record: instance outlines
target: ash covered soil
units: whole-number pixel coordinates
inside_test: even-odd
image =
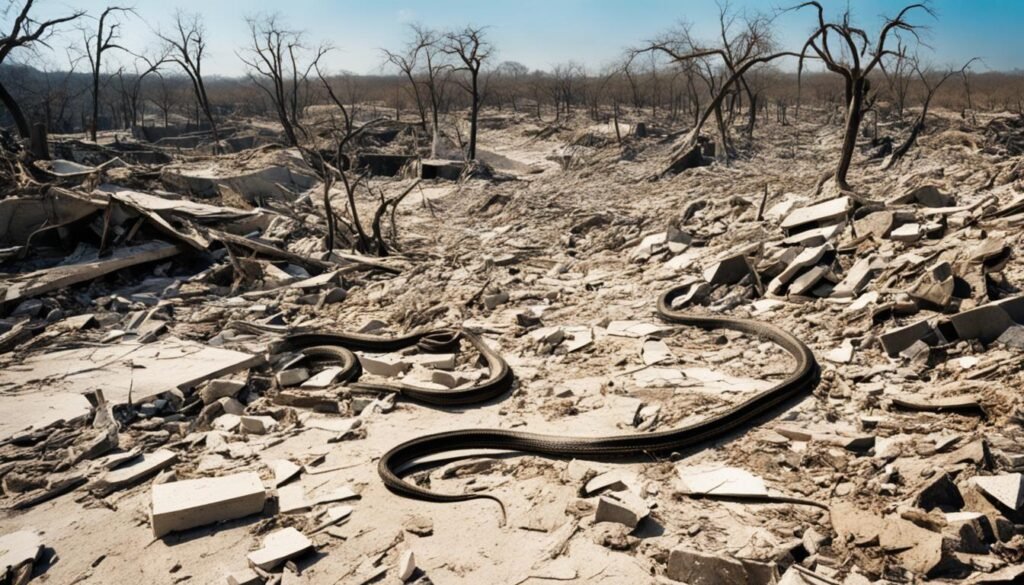
[[[0,536],[27,548],[33,580],[51,583],[220,583],[251,570],[258,582],[327,583],[708,583],[1011,582],[1024,573],[1024,498],[1021,396],[1024,320],[1019,249],[1024,212],[1020,126],[1009,113],[968,124],[942,111],[918,144],[894,169],[883,170],[866,137],[850,174],[855,192],[841,193],[817,180],[835,165],[842,128],[821,123],[812,112],[791,126],[766,125],[736,158],[652,180],[666,165],[676,136],[653,126],[644,138],[581,118],[555,125],[505,113],[487,117],[479,141],[493,170],[456,180],[373,177],[373,193],[357,190],[359,215],[371,218],[381,199],[412,189],[383,224],[394,253],[380,259],[326,251],[322,185],[298,152],[246,139],[246,150],[214,155],[195,149],[159,149],[171,162],[97,166],[121,143],[101,148],[68,141],[68,155],[94,171],[60,178],[48,190],[20,194],[27,206],[55,205],[70,226],[31,245],[9,227],[3,236],[30,253],[4,255],[5,314],[1,348]],[[411,475],[412,482],[439,492],[493,494],[506,505],[507,519],[490,499],[440,505],[401,497],[386,490],[376,472],[381,455],[402,441],[445,430],[483,427],[593,437],[666,430],[719,414],[786,377],[796,362],[765,338],[664,324],[654,311],[660,293],[690,283],[679,310],[768,321],[794,334],[813,350],[822,372],[814,392],[720,440],[676,456],[612,463],[493,453],[442,463]],[[447,409],[357,392],[337,380],[305,385],[272,347],[285,334],[304,331],[360,331],[385,336],[447,326],[476,332],[507,361],[516,377],[511,392],[489,403]],[[432,388],[470,384],[487,373],[465,342],[450,361],[402,353],[364,356],[364,381],[398,379]],[[255,472],[265,500],[229,519],[218,519],[242,497],[179,514],[179,530],[156,536],[159,497],[185,509],[199,505],[190,480],[225,477],[223,492],[236,490]],[[301,534],[264,568],[255,559],[287,527]],[[144,244],[151,255],[97,274],[94,267]],[[350,218],[344,191],[334,189],[331,207]],[[332,366],[315,362],[307,375]],[[59,280],[59,270],[84,276]]]

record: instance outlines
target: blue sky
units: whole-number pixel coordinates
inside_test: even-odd
[[[290,28],[305,31],[310,42],[329,41],[336,49],[329,59],[330,69],[369,73],[380,72],[380,47],[400,48],[410,23],[417,22],[441,29],[471,24],[488,26],[490,37],[497,50],[496,61],[514,60],[533,68],[547,68],[573,59],[595,70],[617,59],[627,47],[642,43],[685,17],[700,37],[714,39],[718,8],[713,0],[440,0],[425,2],[382,0],[261,0],[119,0],[136,6],[138,26],[126,26],[124,43],[135,51],[157,42],[149,28],[168,24],[175,8],[202,13],[208,29],[210,55],[206,67],[211,74],[238,75],[244,72],[235,52],[246,40],[245,15],[266,12],[280,12]],[[919,12],[915,20],[930,27],[924,36],[933,49],[922,49],[935,66],[958,65],[975,55],[985,61],[975,70],[1024,68],[1024,0],[931,0],[930,5],[938,14],[938,20]],[[856,23],[876,31],[883,15],[895,13],[905,3],[888,0],[850,0]],[[814,18],[810,9],[800,13],[783,15],[777,20],[778,39],[786,48],[794,48],[805,38]],[[37,0],[39,16],[58,14],[71,8],[82,8],[96,14],[111,2],[104,0]],[[735,10],[771,10],[796,4],[797,0],[772,1],[732,0]],[[846,1],[822,0],[828,12],[836,14],[848,5]],[[79,34],[69,36],[67,41],[79,41]]]

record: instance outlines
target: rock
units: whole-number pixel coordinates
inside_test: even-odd
[[[918,341],[922,341],[926,343],[934,342],[936,335],[934,328],[928,320],[922,320],[905,326],[890,330],[882,334],[879,339],[883,348],[890,357],[895,357]]]
[[[609,335],[634,338],[646,337],[650,336],[659,337],[673,330],[668,326],[650,324],[645,322],[629,320],[622,321],[613,321],[608,324],[607,331]]]
[[[749,276],[753,273],[753,269],[748,258],[744,253],[726,258],[707,267],[703,272],[704,279],[711,284],[729,285],[736,284]]]
[[[154,536],[159,538],[173,531],[178,531],[226,520],[231,520],[262,512],[265,502],[266,494],[259,475],[253,471],[220,477],[196,479],[154,485],[152,489],[152,500],[151,519]]]
[[[226,414],[241,416],[245,410],[245,406],[235,398],[229,397],[221,397],[217,402]]]
[[[274,473],[274,487],[280,487],[298,475],[301,471],[302,467],[289,460],[280,459],[272,462],[271,467]]]
[[[642,359],[645,365],[649,365],[674,360],[674,356],[667,344],[663,341],[659,340],[648,340],[643,343],[641,351]]]
[[[273,569],[291,558],[298,556],[312,548],[313,544],[307,537],[294,528],[290,527],[269,534],[265,537],[262,548],[248,554],[250,564],[261,570],[268,571]]]
[[[131,462],[106,473],[103,477],[96,481],[91,488],[95,492],[106,494],[135,484],[174,464],[177,460],[177,453],[164,449],[160,449],[151,453],[141,455]]]
[[[951,321],[959,339],[966,340],[979,339],[983,344],[988,344],[996,340],[1009,328],[1024,322],[1024,295],[1018,295],[955,314],[950,317]]]
[[[791,233],[801,227],[814,224],[810,227],[818,227],[841,218],[845,218],[851,206],[851,198],[844,196],[806,207],[797,209],[785,217],[780,224],[781,229]]]
[[[404,530],[418,536],[424,537],[432,535],[434,530],[432,518],[419,514],[415,514],[406,518],[403,524]]]
[[[925,207],[934,208],[950,207],[955,205],[956,201],[951,195],[943,194],[936,185],[923,185],[909,191],[893,200],[892,203],[899,204],[918,204]]]
[[[669,553],[666,575],[671,579],[684,582],[688,585],[742,585],[747,583],[748,576],[746,570],[740,561],[729,557],[705,553],[685,548],[676,548]]]
[[[957,549],[962,552],[977,554],[984,554],[988,552],[988,547],[986,543],[994,542],[994,536],[992,528],[986,516],[977,512],[956,512],[945,514],[946,526],[943,533],[960,542]]]
[[[0,577],[7,577],[7,569],[14,569],[26,563],[34,564],[39,558],[44,546],[41,535],[32,529],[25,529],[0,536]]]
[[[261,576],[251,569],[246,569],[229,574],[227,577],[227,585],[261,585],[265,582]]]
[[[596,476],[589,480],[584,488],[584,494],[590,496],[598,494],[605,491],[624,491],[628,489],[628,485],[624,482],[622,473],[618,471],[610,471]]]
[[[621,524],[633,530],[645,518],[649,515],[649,508],[642,498],[628,491],[608,492],[600,497],[596,511],[595,522],[613,522]]]
[[[310,375],[309,371],[305,368],[291,368],[277,373],[276,378],[278,385],[282,387],[296,386],[309,379]]]
[[[363,369],[368,373],[374,375],[388,377],[396,377],[405,373],[413,365],[394,355],[389,354],[381,355],[358,354],[358,358]]]
[[[228,432],[233,431],[240,426],[241,417],[233,414],[224,414],[213,420],[212,427],[217,430]]]
[[[948,558],[943,536],[939,533],[928,530],[896,516],[890,516],[885,519],[884,529],[879,532],[879,545],[884,551],[893,552],[904,566],[911,571],[927,577],[938,573]]]
[[[829,272],[828,267],[819,265],[820,266],[814,266],[799,276],[790,283],[789,292],[790,295],[804,296],[808,295]]]
[[[824,535],[817,531],[813,526],[804,531],[801,540],[801,542],[804,548],[809,555],[817,554],[818,550],[829,542],[830,538],[828,535]]]
[[[852,266],[843,279],[833,289],[831,296],[837,298],[849,298],[858,295],[874,276],[881,268],[881,262],[872,256],[867,258],[861,258]]]
[[[509,294],[503,291],[498,293],[486,295],[482,296],[482,302],[487,309],[493,310],[499,306],[505,304],[509,301]]]
[[[802,271],[816,264],[823,258],[825,254],[833,249],[831,244],[827,243],[813,248],[808,248],[799,253],[768,285],[768,291],[775,295],[782,294],[785,286],[797,276]]]
[[[688,493],[699,494],[730,495],[752,495],[763,496],[768,494],[764,481],[760,478],[740,468],[723,466],[716,464],[707,464],[694,466],[677,467],[677,472],[681,482],[681,488]]]
[[[996,341],[1005,345],[1008,347],[1018,349],[1024,349],[1024,326],[1018,325],[1013,325],[1005,330],[997,339]]]
[[[200,396],[204,404],[210,404],[224,397],[234,397],[247,385],[244,381],[228,379],[214,379],[206,383],[199,391]]]
[[[344,301],[347,297],[347,292],[345,288],[335,287],[323,294],[321,302],[324,304],[333,304]]]
[[[279,513],[288,514],[302,513],[308,511],[311,507],[306,498],[304,489],[301,483],[293,483],[277,489]]]
[[[874,239],[879,241],[888,236],[894,227],[895,217],[892,212],[883,210],[870,213],[859,219],[855,220],[854,225],[854,229],[859,236],[871,235]]]
[[[343,486],[332,490],[313,499],[314,504],[319,505],[327,503],[342,501],[359,498],[359,494],[353,491],[351,488]]]
[[[1008,508],[1014,510],[1019,510],[1024,502],[1024,476],[1020,473],[1012,473],[994,476],[976,476],[971,479],[971,483],[986,494]]]
[[[330,387],[334,382],[337,377],[342,372],[342,368],[337,366],[332,366],[326,368],[302,382],[300,387],[317,389]]]
[[[398,578],[403,582],[404,582],[411,578],[417,569],[414,553],[410,550],[405,550],[400,556],[398,563],[397,570]]]
[[[948,473],[943,472],[935,475],[919,490],[914,500],[914,505],[927,511],[938,508],[944,511],[953,511],[961,509],[965,503],[959,490],[952,480]]]
[[[266,434],[275,431],[278,426],[277,420],[269,416],[241,416],[239,420],[242,430],[246,433],[260,435]]]
[[[852,343],[849,339],[844,339],[841,345],[825,354],[824,358],[835,363],[841,363],[845,364],[851,362],[853,358],[853,351],[854,349]]]
[[[455,369],[456,357],[454,353],[422,353],[406,356],[402,359],[408,363],[426,368],[449,370]]]
[[[890,239],[901,242],[910,243],[918,241],[922,235],[921,225],[917,223],[907,223],[893,230],[890,234]]]

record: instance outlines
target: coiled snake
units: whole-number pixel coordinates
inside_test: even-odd
[[[787,351],[796,360],[796,366],[784,380],[723,412],[696,423],[673,429],[654,432],[600,437],[571,437],[497,429],[471,429],[440,432],[419,437],[402,443],[387,451],[379,461],[378,472],[386,487],[400,496],[435,502],[456,502],[482,498],[493,500],[504,506],[496,497],[485,493],[443,494],[424,489],[403,479],[397,471],[426,456],[467,449],[500,449],[540,455],[596,460],[620,459],[645,455],[656,457],[694,448],[734,431],[797,396],[810,392],[817,383],[818,369],[814,356],[808,347],[792,334],[773,324],[748,319],[695,315],[671,309],[672,301],[687,291],[687,287],[681,286],[669,290],[660,296],[657,306],[658,315],[666,322],[709,330],[726,329],[767,338]],[[475,346],[489,363],[491,376],[468,389],[448,391],[424,391],[413,387],[399,388],[395,385],[369,385],[368,390],[399,392],[412,399],[440,405],[467,404],[489,400],[506,392],[511,386],[512,374],[504,360],[474,335],[464,331],[463,336]],[[386,341],[379,338],[346,334],[306,334],[285,339],[285,346],[291,348],[331,345],[374,351],[395,350],[416,343],[431,349],[456,342],[458,333],[445,331],[407,336]],[[319,346],[316,351],[328,351]]]

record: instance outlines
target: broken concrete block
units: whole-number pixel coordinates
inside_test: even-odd
[[[911,324],[888,331],[880,336],[879,340],[887,353],[890,357],[894,357],[918,341],[923,341],[926,343],[934,342],[936,334],[933,327],[928,320],[922,320]]]
[[[829,272],[829,267],[820,265],[811,267],[808,271],[799,276],[790,283],[789,294],[800,296],[805,296],[813,290],[817,285]]]
[[[594,495],[606,491],[624,491],[628,489],[628,485],[624,482],[622,473],[618,471],[610,471],[593,477],[584,487],[584,494],[588,496]]]
[[[222,397],[216,401],[221,405],[221,409],[227,414],[240,416],[244,413],[245,407],[243,404],[233,397]]]
[[[369,374],[387,377],[396,377],[405,373],[412,365],[410,362],[405,361],[399,357],[391,354],[377,355],[359,354],[358,358],[363,369]]]
[[[264,581],[261,576],[251,569],[244,569],[244,570],[233,572],[227,576],[227,585],[263,585]]]
[[[986,344],[993,342],[997,339],[1008,329],[1018,324],[1024,323],[1024,294],[994,302],[950,316],[951,321],[958,337],[963,340],[977,339]]]
[[[501,305],[506,304],[509,300],[509,294],[503,291],[498,293],[485,295],[481,298],[483,303],[486,308],[492,310]]]
[[[881,240],[890,234],[895,224],[895,216],[892,212],[883,210],[870,213],[859,219],[854,222],[854,230],[858,236],[870,235],[876,240]]]
[[[240,426],[241,417],[233,414],[224,414],[213,420],[212,427],[217,430],[228,432],[233,431]]]
[[[302,467],[289,460],[283,459],[273,461],[271,465],[274,472],[274,486],[275,488],[283,485],[298,475],[301,471]]]
[[[890,234],[890,239],[901,242],[910,243],[918,241],[922,236],[922,230],[920,224],[916,223],[907,223],[893,230]]]
[[[278,503],[279,513],[288,514],[302,513],[308,511],[311,507],[306,498],[304,489],[301,483],[294,483],[278,488]]]
[[[93,484],[92,490],[104,494],[133,485],[177,462],[177,453],[164,449],[160,449],[151,453],[141,455],[131,462],[108,472]]]
[[[0,577],[8,576],[7,570],[16,568],[25,563],[35,563],[42,552],[44,546],[40,535],[35,530],[27,529],[5,534],[0,537]]]
[[[642,498],[628,491],[621,492],[608,492],[600,497],[597,508],[595,522],[613,522],[625,525],[631,529],[636,528],[640,521],[649,516],[649,508]]]
[[[310,372],[305,368],[291,368],[277,373],[276,378],[278,385],[284,387],[294,386],[302,383],[310,378]]]
[[[266,434],[275,431],[278,426],[277,420],[269,416],[241,416],[239,421],[242,429],[245,433],[260,435]]]
[[[666,575],[673,580],[684,582],[688,585],[707,585],[746,584],[748,580],[747,572],[742,563],[738,560],[729,557],[706,553],[684,548],[675,548],[670,553],[667,566]]]
[[[650,365],[673,360],[674,356],[667,344],[663,341],[659,340],[648,340],[644,342],[641,352],[642,359],[645,365]]]
[[[669,332],[673,329],[667,326],[657,325],[640,321],[628,320],[613,321],[608,324],[607,331],[609,335],[634,338],[653,336],[660,336]]]
[[[452,353],[420,353],[407,356],[403,358],[406,362],[426,368],[448,370],[454,369],[456,362],[456,356]]]
[[[302,554],[312,548],[313,544],[307,537],[294,528],[289,527],[267,535],[263,542],[263,548],[249,553],[248,558],[250,563],[257,568],[266,571],[271,570],[288,560]]]
[[[845,218],[851,206],[850,197],[844,196],[806,207],[794,210],[781,221],[780,227],[788,232],[793,231],[797,228],[811,224],[815,227],[834,221],[841,218]]]
[[[961,509],[965,503],[959,490],[947,472],[935,474],[919,491],[914,500],[914,505],[927,511],[937,508],[946,511],[953,511]]]
[[[397,572],[400,580],[404,582],[411,578],[417,569],[414,553],[410,550],[406,550],[401,555],[399,559]]]
[[[748,258],[745,254],[739,254],[724,259],[713,264],[707,267],[703,272],[704,279],[711,284],[716,284],[729,285],[738,283],[753,273],[753,269]]]
[[[874,276],[876,272],[882,268],[882,264],[874,257],[862,258],[855,263],[846,274],[844,278],[834,288],[831,296],[837,298],[848,298],[858,295]]]
[[[951,207],[956,205],[956,199],[950,195],[942,193],[936,185],[923,185],[913,189],[902,195],[892,200],[891,203],[898,204],[917,204],[924,207],[935,208]]]
[[[151,519],[154,536],[158,538],[170,532],[184,530],[221,521],[231,520],[262,512],[265,502],[266,494],[259,475],[253,471],[220,477],[196,479],[154,485],[152,489],[152,502]]]
[[[334,382],[338,375],[342,372],[342,368],[338,366],[331,366],[310,377],[300,384],[302,388],[310,388],[317,389],[330,387]]]
[[[854,349],[852,343],[849,339],[844,339],[839,347],[829,351],[823,356],[827,360],[836,363],[841,363],[845,364],[851,362],[853,358],[853,351]]]
[[[698,494],[733,495],[752,495],[767,496],[768,492],[763,479],[754,475],[747,471],[739,468],[723,466],[718,464],[702,464],[704,465],[682,466],[677,468],[682,490],[689,493]]]
[[[833,249],[831,244],[827,243],[820,246],[812,248],[808,248],[799,253],[769,284],[768,289],[772,294],[781,294],[788,283],[796,277],[798,273],[816,264],[823,258],[825,254]]]
[[[200,389],[199,393],[201,398],[205,404],[210,404],[222,398],[236,396],[245,386],[245,381],[226,379],[215,379],[209,381]]]
[[[976,476],[971,479],[971,483],[987,495],[1012,510],[1019,510],[1024,503],[1024,476],[1020,473],[1013,473],[994,476]]]

